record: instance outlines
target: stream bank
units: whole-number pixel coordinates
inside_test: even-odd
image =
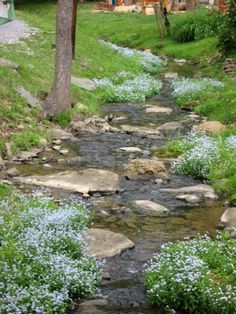
[[[158,180],[151,176],[128,180],[124,175],[124,168],[131,160],[139,158],[147,160],[152,158],[152,151],[158,147],[163,146],[175,134],[177,130],[152,134],[139,132],[133,128],[154,130],[169,122],[176,122],[182,125],[181,132],[186,132],[191,126],[192,122],[187,118],[189,114],[177,107],[171,93],[170,80],[163,78],[163,87],[160,93],[142,104],[109,104],[102,106],[103,117],[110,115],[114,116],[112,127],[120,129],[125,125],[130,127],[126,131],[114,132],[80,132],[76,138],[64,140],[64,142],[73,158],[79,157],[75,163],[66,163],[49,160],[51,168],[44,167],[45,155],[40,156],[41,164],[37,161],[29,164],[20,164],[17,168],[21,175],[29,176],[33,174],[46,175],[66,170],[75,171],[90,169],[97,169],[115,172],[119,177],[120,192],[109,195],[101,193],[91,193],[88,200],[84,200],[95,211],[92,227],[104,229],[123,234],[135,243],[135,249],[125,251],[122,255],[105,259],[103,271],[107,274],[101,285],[101,297],[106,303],[94,304],[82,307],[72,313],[162,313],[164,311],[150,308],[146,302],[142,272],[145,264],[149,261],[153,254],[159,250],[162,244],[198,234],[207,232],[214,235],[220,220],[221,215],[226,210],[220,201],[205,200],[193,205],[177,199],[175,193],[168,193],[163,189],[172,188],[179,188],[189,186],[194,186],[203,183],[190,177],[177,176],[169,173],[166,180]],[[148,200],[166,207],[169,213],[159,216],[154,216],[138,210],[134,203],[138,200]],[[71,193],[55,189],[51,189],[55,198],[67,198]],[[145,111],[151,107],[171,109],[167,112],[158,113]],[[121,151],[125,147],[135,147],[141,150],[134,152]],[[164,162],[167,169],[171,165],[168,160]]]

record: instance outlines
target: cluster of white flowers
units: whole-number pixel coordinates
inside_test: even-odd
[[[0,234],[1,243],[0,272],[0,310],[1,314],[46,313],[65,313],[70,299],[86,296],[91,296],[95,294],[100,278],[100,274],[97,263],[86,255],[86,248],[82,237],[90,218],[89,210],[82,204],[78,205],[74,203],[57,206],[49,197],[31,198],[24,196],[18,196],[15,200],[0,201],[0,210],[3,214]],[[17,209],[13,217],[9,216],[13,208]]]
[[[222,144],[222,140],[212,138],[201,132],[192,132],[185,137],[184,137],[182,142],[182,146],[187,148],[186,152],[181,155],[181,159],[178,161],[173,163],[171,170],[176,173],[191,175],[203,178],[207,178],[208,175],[213,166],[216,162],[220,161],[220,151]]]
[[[234,135],[230,136],[229,136],[226,141],[228,143],[229,147],[230,147],[234,149],[236,148],[236,136]]]
[[[179,145],[180,145],[181,149],[183,152],[180,159],[172,164],[171,170],[176,173],[183,174],[191,175],[197,177],[203,178],[207,178],[210,172],[217,163],[224,160],[228,164],[236,161],[235,147],[236,149],[236,136],[231,136],[224,138],[220,136],[214,138],[207,135],[203,132],[192,131],[183,138]],[[225,159],[227,155],[229,158]]]
[[[189,96],[197,94],[198,92],[222,88],[224,87],[224,83],[221,82],[217,80],[208,78],[207,77],[203,78],[189,78],[181,77],[183,78],[178,78],[172,81],[173,95],[176,97],[185,96]]]
[[[155,55],[148,51],[140,51],[136,49],[130,49],[132,48],[118,46],[115,44],[110,43],[103,40],[99,40],[100,44],[105,45],[109,47],[116,52],[124,56],[129,58],[131,57],[135,57],[139,59],[140,64],[141,64],[144,71],[150,73],[157,73],[161,71],[162,71],[166,64],[166,62],[159,57]]]
[[[234,270],[236,266],[235,253],[235,244],[230,244],[220,238],[214,241],[207,236],[199,236],[191,240],[173,243],[169,243],[162,247],[160,253],[155,255],[146,269],[145,278],[148,296],[151,303],[160,306],[168,306],[185,309],[188,312],[193,313],[197,311],[203,313],[217,313],[233,314],[236,306],[236,288],[234,284],[227,284],[218,280],[215,281],[214,270],[232,277],[232,283],[235,279],[235,274]]]
[[[115,78],[109,79],[95,79],[96,87],[104,90],[107,96],[107,101],[112,102],[140,102],[145,101],[146,97],[149,97],[156,93],[160,91],[162,84],[161,82],[153,78],[147,74],[141,74],[131,79],[123,80],[121,84],[116,84],[117,80]]]

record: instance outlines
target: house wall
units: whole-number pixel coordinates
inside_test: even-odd
[[[6,18],[8,18],[8,14],[10,6],[9,4],[5,5],[2,0],[0,0],[0,19],[1,17]]]

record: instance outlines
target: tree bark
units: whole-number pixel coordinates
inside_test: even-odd
[[[71,108],[71,79],[72,57],[72,41],[71,43],[72,24],[73,0],[58,0],[57,3],[56,33],[56,56],[55,73],[53,85],[51,91],[46,99],[42,105],[43,108],[47,116],[51,117],[56,115]]]

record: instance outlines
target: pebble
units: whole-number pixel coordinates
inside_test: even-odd
[[[63,142],[59,139],[55,139],[57,140],[53,140],[53,144],[57,145],[61,145],[62,143]]]
[[[46,163],[46,164],[43,165],[44,168],[52,168],[52,165]]]
[[[64,155],[68,155],[69,151],[66,149],[58,151],[61,153],[59,154],[66,156]]]
[[[53,148],[54,150],[59,151],[60,151],[61,147],[60,145],[54,145]]]

